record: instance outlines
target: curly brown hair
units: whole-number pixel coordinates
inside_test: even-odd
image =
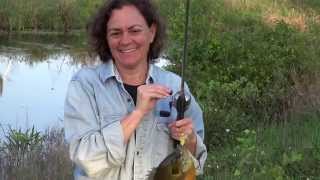
[[[157,29],[154,41],[150,44],[150,48],[148,54],[148,58],[149,62],[153,62],[153,60],[159,57],[162,50],[164,46],[166,38],[166,28],[164,23],[157,9],[152,0],[107,0],[106,2],[100,9],[87,25],[87,29],[89,37],[89,44],[93,53],[97,54],[101,60],[101,61],[106,62],[113,58],[108,44],[106,36],[107,24],[109,20],[114,9],[120,9],[124,6],[128,5],[132,5],[136,7],[142,15],[146,21],[148,26],[151,27],[152,23],[156,25]]]

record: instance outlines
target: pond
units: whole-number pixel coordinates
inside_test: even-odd
[[[36,129],[43,131],[52,127],[63,127],[63,115],[64,101],[67,89],[68,83],[73,74],[84,65],[94,65],[89,57],[86,48],[86,39],[81,35],[64,36],[60,35],[26,35],[6,36],[0,36],[0,81],[3,80],[0,90],[0,122],[2,127],[9,127],[26,129],[35,126]],[[167,63],[163,60],[158,63],[161,66]]]
[[[21,35],[8,37],[0,36],[0,71],[2,82],[2,90],[0,98],[0,122],[3,127],[10,126],[14,128],[28,128],[35,126],[37,129],[44,130],[51,127],[61,127],[63,124],[63,112],[64,100],[67,88],[68,82],[73,74],[89,59],[84,47],[85,41],[83,37],[79,36],[48,36]]]

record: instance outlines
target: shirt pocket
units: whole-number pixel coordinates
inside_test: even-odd
[[[162,99],[158,101],[156,107],[156,111],[157,123],[160,124],[168,125],[174,120],[175,112],[173,107],[172,109],[172,102],[170,97],[164,99]],[[162,129],[164,129],[163,126]]]

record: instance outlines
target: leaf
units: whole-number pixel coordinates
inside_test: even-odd
[[[234,176],[240,176],[241,174],[240,170],[236,169],[234,173]]]

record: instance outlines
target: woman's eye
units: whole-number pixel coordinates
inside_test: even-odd
[[[141,30],[139,29],[134,29],[129,31],[131,32],[129,33],[136,34],[137,34],[141,32]]]
[[[110,35],[108,36],[112,37],[116,37],[120,36],[120,32],[112,32],[108,34]]]

